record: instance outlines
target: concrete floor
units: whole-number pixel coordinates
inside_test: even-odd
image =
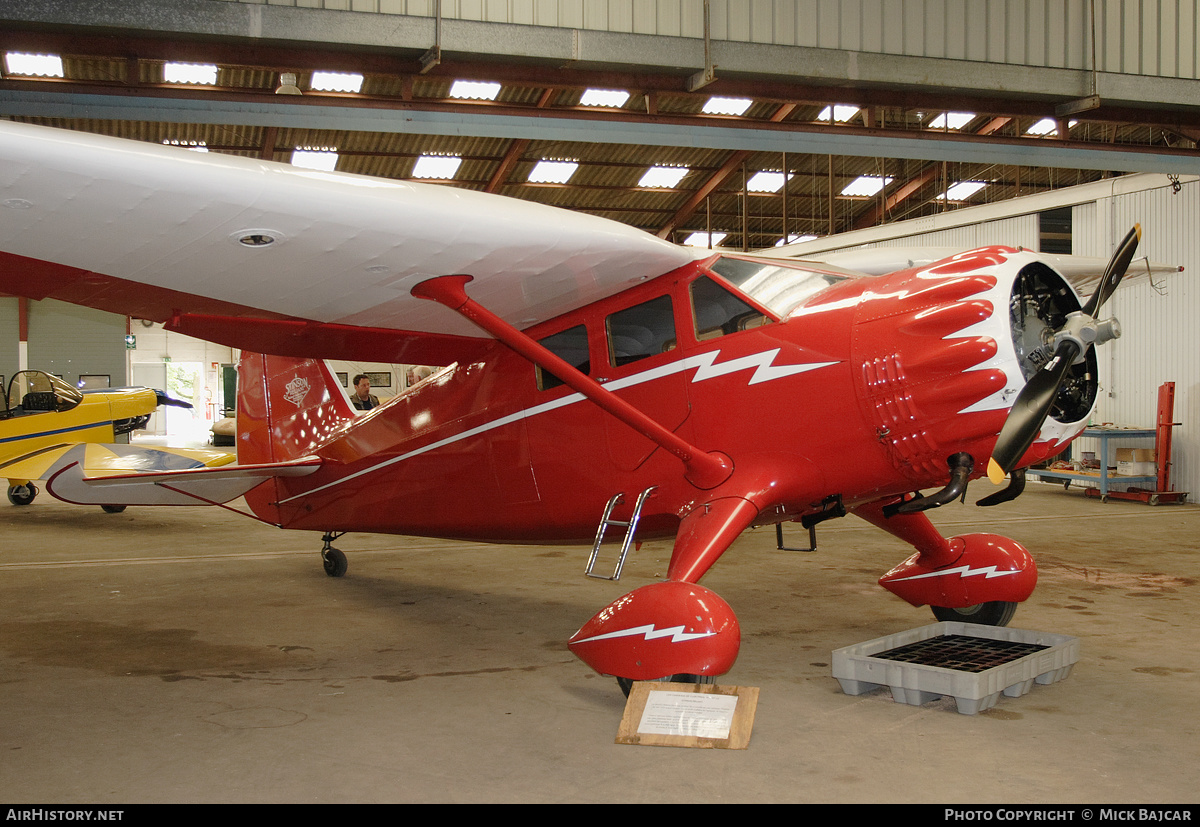
[[[1040,584],[1011,626],[1079,637],[1082,656],[1069,677],[974,716],[958,714],[950,698],[917,707],[895,703],[886,690],[848,697],[831,676],[831,650],[933,622],[928,610],[911,608],[876,585],[877,576],[911,553],[906,546],[853,517],[823,524],[816,554],[778,552],[770,529],[747,533],[703,580],[737,610],[744,633],[740,659],[720,683],[761,688],[751,743],[745,751],[615,745],[625,700],[612,680],[595,675],[566,650],[564,641],[602,605],[664,573],[670,544],[648,543],[628,562],[620,584],[584,578],[585,549],[498,547],[373,535],[348,535],[338,543],[351,557],[348,576],[331,580],[319,567],[317,534],[281,531],[215,508],[132,508],[117,516],[41,498],[29,507],[0,506],[0,701],[0,800],[13,803],[266,802],[656,802],[1195,803],[1200,727],[1196,707],[1200,616],[1200,507],[1102,503],[1056,486],[1035,485],[1017,502],[993,509],[954,505],[930,513],[948,534],[995,530],[1025,542],[1040,563]]]

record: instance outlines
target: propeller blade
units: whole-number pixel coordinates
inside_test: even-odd
[[[166,392],[161,390],[155,389],[157,405],[161,405],[180,407],[190,409],[194,408],[192,404],[185,401],[176,399],[168,396]]]
[[[988,466],[988,477],[994,484],[1000,484],[1006,474],[1013,470],[1020,458],[1033,443],[1051,409],[1071,366],[1080,353],[1082,344],[1070,338],[1063,338],[1059,343],[1051,360],[1032,376],[1018,396],[1001,431]],[[1132,260],[1141,237],[1141,225],[1136,223],[1118,246],[1097,288],[1081,311],[1082,315],[1094,322],[1098,310],[1112,294],[1123,278]]]
[[[1141,225],[1136,223],[1119,245],[1108,265],[1099,285],[1082,310],[1085,315],[1095,318],[1099,309],[1115,290],[1124,276],[1132,260],[1141,237]]]
[[[1020,458],[1032,445],[1056,398],[1061,385],[1079,352],[1079,346],[1073,341],[1066,339],[1059,344],[1051,360],[1029,380],[1016,399],[999,436],[988,466],[988,476],[993,483],[999,484],[1007,473],[1015,467]]]

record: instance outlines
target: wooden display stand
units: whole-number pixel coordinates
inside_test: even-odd
[[[616,740],[617,744],[701,748],[747,749],[751,735],[759,691],[757,687],[720,686],[711,684],[636,682],[632,686]]]

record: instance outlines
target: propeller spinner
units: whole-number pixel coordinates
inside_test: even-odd
[[[1065,323],[1054,335],[1054,355],[1028,381],[1018,396],[1000,433],[988,465],[988,477],[994,483],[999,484],[1033,443],[1050,411],[1071,368],[1085,353],[1087,348],[1120,336],[1120,325],[1115,319],[1096,321],[1096,314],[1118,286],[1132,260],[1141,236],[1141,226],[1136,224],[1121,242],[1108,265],[1098,287],[1082,309],[1069,314]]]

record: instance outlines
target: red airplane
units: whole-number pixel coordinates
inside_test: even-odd
[[[736,616],[700,579],[742,531],[796,520],[806,527],[851,513],[912,544],[917,553],[882,576],[881,586],[942,618],[1004,625],[1036,586],[1036,565],[1021,543],[989,533],[942,537],[923,511],[965,497],[968,483],[986,474],[1006,485],[979,503],[993,506],[1021,493],[1025,467],[1059,452],[1087,423],[1097,392],[1095,345],[1120,334],[1117,323],[1097,317],[1131,261],[1141,230],[1130,231],[1086,304],[1044,255],[1009,247],[991,246],[875,277],[805,262],[693,251],[603,219],[449,187],[336,174],[11,123],[0,124],[0,289],[35,299],[54,298],[165,323],[169,329],[241,349],[236,467],[94,477],[70,457],[55,466],[46,490],[70,502],[223,503],[243,494],[253,516],[282,527],[322,532],[324,567],[334,577],[346,572],[346,556],[330,544],[345,531],[365,531],[508,543],[594,543],[590,574],[607,528],[626,532],[614,577],[633,539],[675,538],[666,580],[636,589],[598,612],[569,642],[589,666],[622,682],[667,678],[708,681],[732,667],[741,641]],[[358,416],[322,359],[447,365],[434,377]]]

